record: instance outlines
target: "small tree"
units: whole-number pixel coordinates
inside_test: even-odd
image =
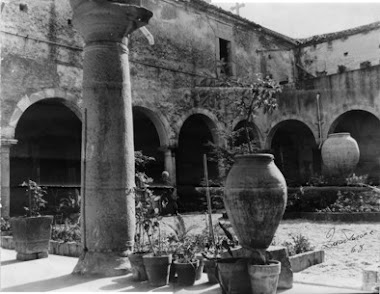
[[[233,131],[223,131],[219,132],[220,137],[225,138],[226,146],[220,146],[210,142],[208,144],[211,148],[210,160],[218,163],[225,171],[225,175],[230,170],[234,162],[235,155],[240,154],[251,154],[260,151],[257,142],[253,139],[251,134],[253,130],[250,125],[260,109],[265,114],[271,114],[277,107],[277,96],[282,90],[281,86],[273,79],[269,77],[262,78],[258,75],[254,81],[245,81],[233,79],[226,77],[217,81],[215,86],[222,88],[232,88],[241,89],[242,93],[233,104],[236,110],[236,114],[242,117],[244,121],[243,128]],[[223,178],[218,180],[222,184],[224,179]],[[243,136],[244,140],[237,140]]]
[[[27,216],[31,217],[34,216],[40,216],[40,210],[46,206],[47,201],[43,199],[43,196],[47,194],[47,193],[46,189],[40,186],[35,182],[29,179],[28,182],[24,182],[20,185],[26,188],[26,194],[28,198],[28,206],[24,207],[24,209],[26,212]]]

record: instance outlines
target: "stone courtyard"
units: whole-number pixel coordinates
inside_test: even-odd
[[[132,0],[128,1],[96,0],[45,1],[18,0],[1,2],[2,23],[1,68],[1,212],[2,222],[1,291],[102,291],[204,293],[231,292],[234,286],[240,294],[246,280],[233,286],[232,281],[243,277],[235,270],[227,277],[222,274],[224,254],[242,252],[246,267],[242,274],[252,279],[257,266],[270,266],[279,280],[251,281],[245,287],[265,287],[264,293],[286,293],[357,293],[363,289],[372,293],[378,289],[379,231],[371,222],[379,222],[380,120],[378,37],[380,26],[378,22],[344,31],[301,39],[295,39],[278,33],[202,0]],[[172,264],[174,283],[154,284],[151,272],[147,268],[148,282],[136,283],[142,273],[133,267],[132,255],[147,250],[155,257],[169,256],[167,272]],[[26,214],[32,219],[50,218],[53,231],[46,240],[51,249],[38,250],[42,237],[33,243],[30,236],[21,242],[15,228],[23,228],[22,236],[33,235],[33,226],[16,224]],[[303,219],[281,220],[290,212],[337,214],[341,222],[310,223]],[[181,287],[180,262],[193,265],[193,286]],[[51,253],[53,234],[60,245],[69,242],[80,252]],[[211,249],[217,269],[195,272]],[[327,142],[338,134],[344,134],[346,141],[327,151]],[[343,221],[344,215],[360,215],[358,224]],[[218,285],[207,284],[211,274],[217,273]],[[225,235],[217,242],[214,234],[220,227]],[[315,283],[314,279],[328,280],[337,275],[331,283]],[[171,232],[165,226],[166,219],[172,219]],[[150,255],[140,256],[146,268]],[[277,256],[273,246],[280,246],[281,257]],[[197,235],[189,235],[189,227],[199,231]],[[334,269],[336,259],[345,265]],[[187,214],[200,216],[190,222]],[[337,230],[342,239],[332,239]],[[313,192],[307,192],[304,186],[314,187]],[[25,272],[26,280],[15,278]],[[345,259],[350,258],[356,254],[349,266]],[[229,163],[231,153],[236,162]]]

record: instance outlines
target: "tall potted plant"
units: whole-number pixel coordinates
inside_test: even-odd
[[[190,235],[190,232],[197,227],[193,225],[186,227],[184,219],[181,215],[177,215],[174,219],[174,224],[167,223],[166,225],[170,227],[173,231],[175,233],[169,236],[170,239],[175,248],[173,260],[173,267],[172,274],[177,276],[177,281],[179,285],[186,286],[194,285],[195,281],[201,278],[203,267],[203,257],[201,254],[197,255],[201,250],[201,241],[199,235]]]
[[[158,216],[158,208],[154,213],[156,214],[149,219],[148,218],[144,228],[150,227],[153,229],[147,234],[148,242],[150,249],[150,253],[143,256],[143,263],[146,271],[149,284],[154,287],[158,287],[166,285],[169,283],[169,279],[170,271],[172,263],[172,254],[174,250],[171,243],[167,237],[162,235],[160,223],[162,217]]]
[[[23,182],[22,186],[26,187],[26,194],[28,198],[28,205],[24,208],[27,216],[11,218],[10,221],[13,234],[13,237],[17,254],[16,258],[23,261],[41,258],[48,257],[49,244],[51,233],[51,227],[53,220],[53,216],[47,215],[41,217],[40,212],[41,208],[45,207],[47,201],[42,198],[47,193],[45,189],[41,187],[35,182],[29,179],[27,182]]]
[[[277,106],[276,94],[281,91],[280,85],[271,78],[258,79],[252,83],[242,83],[238,81],[230,81],[226,85],[230,87],[242,87],[247,89],[246,93],[237,100],[235,105],[237,110],[245,120],[244,133],[245,140],[238,148],[234,148],[235,152],[241,154],[234,154],[232,167],[227,176],[225,184],[225,194],[223,199],[229,219],[241,246],[249,250],[249,264],[247,264],[247,271],[253,265],[259,265],[262,267],[248,272],[254,272],[261,271],[261,277],[268,271],[267,267],[280,267],[278,263],[273,264],[267,260],[266,250],[270,245],[285,210],[287,198],[287,187],[284,177],[274,163],[273,154],[259,153],[253,147],[249,129],[249,124],[258,110],[262,109],[264,113],[271,113]],[[274,285],[259,293],[273,293]]]
[[[136,181],[135,207],[136,223],[136,228],[134,248],[134,252],[128,255],[131,266],[133,279],[139,281],[144,281],[148,279],[143,260],[143,256],[149,253],[148,238],[153,229],[153,223],[151,218],[153,209],[151,199],[153,195],[151,190],[148,188],[148,184],[154,180],[146,175],[145,168],[150,162],[155,161],[155,158],[145,155],[140,151],[135,151],[135,165],[136,173],[135,177]]]

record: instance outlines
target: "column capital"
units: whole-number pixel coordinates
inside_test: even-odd
[[[13,145],[17,144],[18,140],[14,139],[5,138],[1,138],[1,147],[11,147]]]
[[[73,17],[73,23],[76,29],[80,32],[84,39],[86,44],[93,42],[101,41],[122,42],[123,38],[137,29],[147,24],[149,20],[153,15],[152,12],[142,7],[131,5],[134,2],[120,1],[115,2],[107,0],[70,0],[70,2],[74,12]]]

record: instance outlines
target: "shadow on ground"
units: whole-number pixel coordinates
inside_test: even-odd
[[[96,278],[86,278],[77,276],[70,274],[65,275],[54,278],[44,280],[28,283],[23,284],[11,287],[1,289],[2,292],[23,292],[26,288],[30,292],[37,291],[39,292],[52,291],[73,286],[91,281],[98,279]]]

